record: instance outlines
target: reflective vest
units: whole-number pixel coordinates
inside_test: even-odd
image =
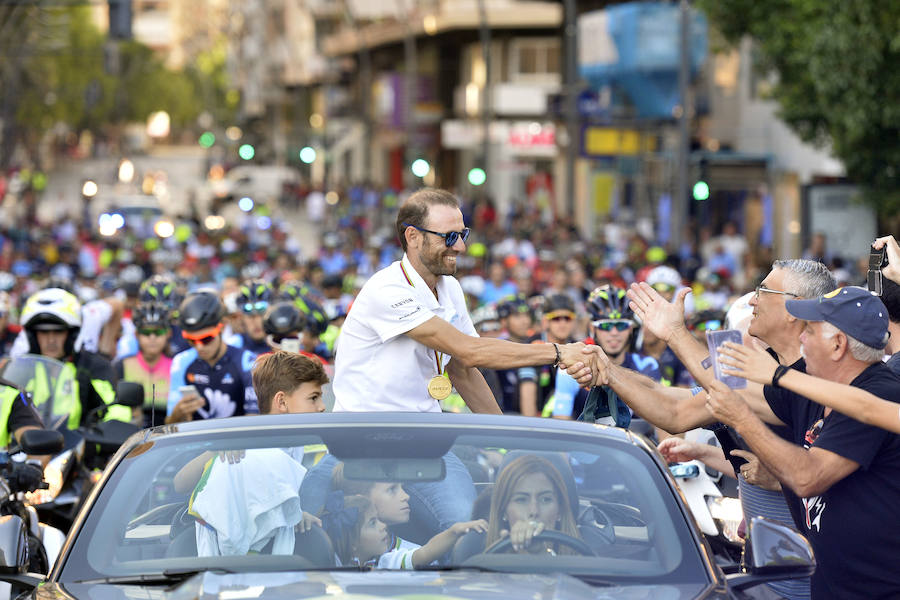
[[[76,430],[80,424],[83,410],[80,394],[80,386],[75,365],[71,362],[66,362],[55,383],[55,389],[52,393],[54,399],[53,410],[51,418],[68,415],[67,428]],[[33,403],[39,413],[43,414],[41,406],[51,398],[51,391],[49,387],[49,380],[44,371],[44,365],[39,363],[35,365],[35,376],[24,388],[31,393]],[[115,391],[111,382],[104,379],[88,379],[89,383],[104,403],[108,405],[115,401]],[[132,422],[132,412],[130,407],[116,405],[108,408],[104,420],[119,420],[127,422]]]
[[[18,400],[20,391],[15,388],[3,385],[0,389],[0,447],[7,448],[11,440],[11,432],[9,428],[9,422],[14,402]]]

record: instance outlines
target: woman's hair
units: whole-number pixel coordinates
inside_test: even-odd
[[[358,542],[366,513],[372,509],[372,502],[363,495],[351,495],[345,496],[339,492],[332,492],[321,515],[323,527],[331,539],[335,552],[343,565],[348,565],[356,557],[353,549]]]
[[[544,474],[552,484],[559,508],[559,523],[555,530],[581,540],[571,508],[565,484],[559,472],[553,464],[545,458],[533,455],[524,455],[511,460],[502,470],[494,486],[491,503],[489,523],[485,547],[488,547],[500,539],[500,532],[510,526],[505,520],[505,513],[515,487],[524,477],[538,473]]]
[[[340,461],[335,467],[332,473],[331,489],[340,491],[347,495],[360,495],[368,497],[375,483],[374,481],[369,481],[349,480],[345,478],[343,473],[344,463]]]

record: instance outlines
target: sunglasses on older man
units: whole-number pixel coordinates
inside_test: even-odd
[[[452,231],[444,233],[433,231],[428,229],[404,222],[402,225],[405,227],[412,227],[423,232],[432,234],[437,236],[443,238],[446,246],[450,247],[454,246],[458,239],[462,238],[462,241],[465,243],[470,233],[470,228],[465,228],[460,231]]]

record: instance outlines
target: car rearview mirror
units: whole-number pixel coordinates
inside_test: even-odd
[[[64,437],[62,433],[54,430],[38,429],[29,429],[23,432],[20,442],[21,449],[26,453],[32,455],[47,455],[59,453],[64,447]]]
[[[743,572],[728,576],[729,585],[736,589],[742,589],[770,581],[808,577],[815,571],[816,563],[812,548],[804,536],[790,527],[762,517],[753,517],[748,524],[742,567]]]
[[[142,384],[133,382],[121,381],[117,383],[116,392],[116,404],[134,408],[142,406],[144,402],[144,389]]]
[[[439,481],[445,479],[446,471],[442,458],[415,459],[353,458],[344,460],[343,475],[348,480],[374,481],[387,482],[418,482]]]

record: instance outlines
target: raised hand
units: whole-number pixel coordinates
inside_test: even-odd
[[[877,238],[871,246],[877,250],[885,247],[888,264],[882,270],[883,276],[888,278],[896,283],[900,283],[900,246],[893,235],[890,235]]]
[[[727,375],[735,375],[763,385],[771,383],[774,373],[778,366],[777,361],[765,351],[750,345],[739,345],[731,342],[727,342],[718,348],[719,362],[723,367],[723,373]]]
[[[642,323],[643,327],[657,337],[664,340],[668,343],[676,332],[685,329],[684,314],[684,299],[691,289],[687,288],[680,289],[671,303],[667,302],[658,292],[645,282],[630,285],[627,295],[630,301],[630,306]]]
[[[670,437],[661,441],[657,447],[658,450],[668,463],[685,462],[693,460],[702,460],[707,457],[716,447],[692,441],[677,437]]]

